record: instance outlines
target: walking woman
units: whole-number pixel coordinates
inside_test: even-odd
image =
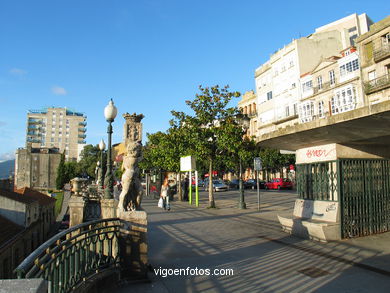
[[[161,187],[161,192],[160,196],[163,200],[163,206],[164,210],[168,210],[169,211],[170,209],[169,196],[168,192],[169,188],[168,179],[166,176]]]

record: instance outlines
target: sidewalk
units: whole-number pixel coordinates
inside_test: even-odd
[[[276,214],[288,214],[292,212],[295,195],[267,192],[262,195],[261,213],[257,211],[257,198],[254,192],[246,192],[247,210],[236,209],[238,194],[220,193],[215,196],[218,209],[207,209],[207,194],[201,194],[200,207],[190,206],[186,203],[174,201],[170,213],[157,208],[157,200],[145,199],[142,206],[148,212],[149,224],[149,262],[155,270],[164,269],[208,268],[212,270],[217,269],[233,269],[235,276],[170,276],[164,277],[151,271],[149,275],[151,283],[133,284],[119,288],[115,292],[202,292],[360,292],[387,292],[390,287],[390,233],[367,237],[328,243],[321,243],[294,237],[282,232]]]

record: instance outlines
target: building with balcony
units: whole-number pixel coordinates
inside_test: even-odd
[[[374,104],[382,102],[390,99],[390,15],[388,17],[372,25],[369,32],[361,36],[357,40],[358,47],[361,55],[361,70],[364,89],[366,95],[367,103]]]
[[[300,80],[301,83],[302,95],[298,105],[299,123],[304,123],[349,111],[364,106],[364,95],[360,78],[359,55],[354,46],[344,50],[337,56],[332,56],[323,60],[310,72],[303,75]]]
[[[372,21],[364,14],[359,15],[354,14],[316,29],[314,33],[306,37],[294,40],[283,48],[272,54],[268,61],[255,70],[255,76],[258,116],[258,126],[257,137],[278,129],[282,129],[299,123],[298,115],[299,113],[298,105],[304,100],[314,94],[314,86],[312,78],[309,73],[322,62],[331,56],[337,55],[343,50],[350,47],[355,43],[355,39],[361,34],[367,32]],[[342,60],[347,63],[342,65],[345,73],[349,73],[347,66],[348,61],[352,56]],[[346,75],[346,80],[350,78]],[[309,113],[312,110],[307,109]]]
[[[67,108],[59,108],[53,107],[40,110],[29,110],[27,116],[27,122],[26,143],[31,143],[33,148],[45,147],[46,148],[58,148],[61,153],[65,152],[65,158],[68,160],[77,160],[79,157],[80,151],[84,146],[86,142],[86,115],[82,113],[71,110]]]

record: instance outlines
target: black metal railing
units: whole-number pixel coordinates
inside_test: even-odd
[[[390,231],[390,160],[384,159],[340,159],[340,187],[342,195],[340,200],[341,204],[341,213],[342,237],[347,238],[370,235]]]
[[[336,161],[329,161],[325,162],[314,163],[304,164],[300,164],[296,165],[296,177],[298,197],[302,199],[334,201],[338,201],[338,170]]]
[[[77,225],[57,234],[44,243],[26,258],[15,270],[18,278],[41,278],[50,281],[50,288],[49,292],[55,293],[60,292],[69,292],[76,288],[80,283],[102,272],[118,268],[120,259],[119,254],[119,236],[121,225],[121,221],[115,217],[110,219],[97,220]]]
[[[364,89],[366,94],[368,94],[390,87],[390,75],[388,74],[387,74],[380,77],[367,82],[364,85]]]

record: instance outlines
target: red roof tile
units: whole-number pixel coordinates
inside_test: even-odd
[[[54,204],[55,201],[57,201],[53,198],[40,192],[27,187],[25,187],[21,189],[15,189],[14,191],[17,193],[22,195],[26,197],[32,198],[38,201],[40,205],[47,205]]]
[[[33,203],[37,201],[37,199],[31,197],[25,196],[21,194],[15,192],[2,189],[0,189],[0,196],[2,196],[25,204],[29,204]]]

